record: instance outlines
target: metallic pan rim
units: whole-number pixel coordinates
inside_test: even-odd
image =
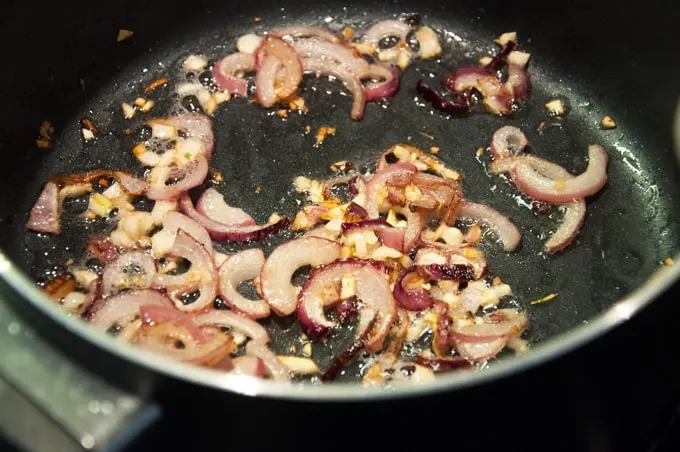
[[[139,349],[127,344],[120,344],[111,337],[96,331],[83,322],[70,317],[53,307],[48,299],[27,276],[0,250],[0,276],[23,297],[69,332],[87,340],[107,352],[158,373],[205,386],[251,396],[260,396],[313,401],[331,400],[340,401],[365,401],[430,394],[436,392],[458,390],[508,377],[565,354],[595,339],[625,322],[650,303],[680,278],[680,265],[674,264],[660,268],[640,287],[595,318],[563,335],[536,345],[529,353],[500,361],[491,368],[477,373],[463,372],[440,376],[435,381],[419,385],[409,385],[387,390],[370,390],[356,384],[337,384],[294,386],[227,374],[213,370],[186,365]],[[680,101],[674,122],[676,150],[680,150]],[[675,261],[680,262],[680,252],[675,257]]]

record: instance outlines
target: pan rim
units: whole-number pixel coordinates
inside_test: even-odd
[[[648,305],[680,279],[680,266],[674,263],[660,268],[649,277],[644,284],[592,319],[568,332],[535,345],[530,352],[502,360],[490,368],[480,372],[462,372],[438,376],[434,381],[417,385],[406,385],[384,390],[370,390],[358,384],[293,385],[266,381],[184,364],[127,344],[121,344],[114,338],[93,329],[86,323],[72,317],[53,307],[49,299],[21,269],[17,266],[0,249],[0,277],[35,308],[72,334],[78,336],[108,353],[158,374],[210,388],[243,395],[302,401],[373,401],[425,395],[446,391],[454,391],[481,385],[524,372],[568,353],[600,337],[614,328],[623,324]],[[680,252],[674,256],[674,261],[680,262]]]

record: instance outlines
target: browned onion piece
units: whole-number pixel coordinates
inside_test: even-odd
[[[243,97],[247,97],[248,91],[248,80],[242,77],[244,73],[252,72],[255,68],[255,59],[253,55],[241,52],[238,52],[227,56],[214,65],[213,75],[215,82],[220,90],[229,92],[230,94]]]
[[[297,302],[297,289],[291,284],[291,278],[297,269],[308,265],[315,266],[328,264],[336,260],[340,257],[341,244],[335,242],[315,237],[301,237],[278,246],[267,259],[260,274],[260,285],[265,299],[273,310],[279,315],[290,315],[295,311]]]
[[[362,78],[370,78],[377,81],[368,83],[364,88],[367,101],[376,101],[385,99],[393,96],[398,92],[400,85],[400,76],[399,72],[396,68],[375,64],[371,64],[368,69],[368,75]]]
[[[369,219],[378,219],[380,212],[380,202],[379,200],[380,190],[388,185],[397,186],[404,186],[408,184],[412,181],[414,176],[418,171],[416,167],[409,163],[395,163],[376,171],[375,175],[367,183],[365,192],[366,198],[366,206],[363,206],[367,209]]]
[[[511,172],[514,182],[522,192],[536,199],[553,203],[567,203],[596,193],[606,184],[607,178],[606,170],[608,157],[606,150],[600,145],[590,145],[588,149],[589,157],[588,167],[584,173],[565,180],[556,180],[542,175],[540,169],[536,168],[538,160],[527,160],[527,156],[516,157],[511,159],[503,159],[493,163],[491,168],[495,172]]]
[[[195,323],[201,326],[211,325],[216,326],[221,326],[230,328],[244,334],[254,340],[266,343],[270,340],[269,334],[265,328],[257,322],[253,320],[235,312],[226,310],[217,310],[213,309],[196,315],[193,318]]]
[[[451,333],[451,338],[457,341],[466,342],[490,342],[500,338],[507,340],[513,337],[519,336],[528,326],[528,319],[525,314],[520,313],[513,309],[501,309],[491,314],[485,315],[483,323],[475,323],[468,325],[464,325],[454,324]]]
[[[437,356],[445,356],[450,350],[449,338],[451,325],[451,321],[448,312],[448,306],[445,302],[437,300],[433,305],[433,312],[436,316],[436,322],[433,329],[432,349]]]
[[[406,287],[403,285],[408,283],[408,278],[416,274],[415,270],[411,268],[403,271],[395,282],[393,293],[396,300],[403,308],[413,311],[418,311],[429,308],[432,304],[433,300],[429,292],[423,287],[412,289]]]
[[[253,340],[246,345],[246,354],[249,356],[254,356],[261,359],[266,369],[267,374],[275,381],[284,382],[290,382],[290,374],[288,369],[267,346],[265,342]]]
[[[493,358],[504,348],[508,341],[502,337],[488,342],[473,342],[455,341],[456,351],[465,359],[471,362],[481,362]]]
[[[519,128],[512,126],[505,126],[498,129],[493,135],[491,139],[490,148],[492,153],[496,159],[499,159],[519,155],[528,144],[528,140],[523,132]]]
[[[218,332],[209,337],[205,342],[197,342],[184,327],[174,323],[164,323],[151,326],[144,325],[139,334],[137,342],[140,347],[174,359],[198,365],[211,366],[221,363],[229,358],[230,353],[235,349],[234,344],[231,336]],[[183,344],[183,348],[178,348],[174,345],[179,341]]]
[[[410,324],[410,320],[409,316],[404,309],[397,309],[397,318],[389,333],[389,343],[385,350],[380,353],[380,360],[391,366],[396,363],[400,356],[408,333],[408,329]]]
[[[291,26],[274,29],[268,33],[271,35],[282,38],[288,36],[292,38],[307,38],[312,37],[324,39],[330,42],[338,43],[342,41],[336,34],[329,30],[316,27],[306,26],[295,25]]]
[[[198,155],[194,160],[181,167],[156,167],[149,172],[147,177],[151,180],[145,194],[149,199],[156,200],[165,200],[177,198],[189,190],[202,184],[207,177],[209,168],[207,158],[203,155]],[[180,179],[173,184],[168,184],[174,179]]]
[[[59,175],[54,177],[49,181],[60,187],[75,186],[82,186],[93,183],[104,178],[112,178],[119,182],[125,191],[132,195],[141,195],[146,190],[146,182],[143,180],[123,171],[114,171],[103,169],[97,169],[88,172],[68,175]],[[91,187],[88,187],[86,191],[91,191]]]
[[[357,76],[345,68],[339,66],[332,61],[318,57],[310,57],[302,59],[302,65],[305,73],[315,73],[318,78],[321,75],[332,76],[341,81],[353,97],[353,102],[351,110],[351,119],[358,120],[362,118],[365,110],[366,98],[364,88]]]
[[[325,317],[324,309],[338,301],[339,292],[331,296],[327,288],[341,283],[343,277],[350,275],[356,280],[356,297],[362,302],[363,306],[359,313],[359,325],[366,325],[369,314],[363,310],[375,311],[377,316],[370,335],[365,345],[367,349],[372,351],[380,348],[396,316],[396,304],[388,281],[385,274],[378,270],[369,262],[356,259],[338,261],[314,272],[307,281],[299,295],[297,309],[299,321],[310,336],[318,338],[335,325]],[[360,337],[363,332],[359,331],[356,337]]]
[[[199,311],[207,307],[211,306],[217,294],[217,271],[214,264],[212,255],[206,250],[204,246],[184,231],[179,230],[176,235],[175,242],[169,251],[170,255],[188,260],[191,264],[190,269],[185,273],[179,275],[161,274],[155,274],[154,285],[161,288],[165,288],[178,309],[184,311]],[[201,293],[194,302],[185,305],[180,298],[197,290]]]
[[[419,212],[415,212],[408,208],[398,210],[406,217],[407,225],[404,234],[403,253],[408,254],[415,247],[419,240],[421,232],[425,225],[425,220],[423,214]]]
[[[408,34],[412,28],[409,24],[398,20],[384,20],[376,23],[366,31],[363,41],[367,44],[371,45],[377,49],[379,47],[379,43],[383,38],[395,37],[400,40],[405,41]]]
[[[240,356],[232,360],[232,372],[239,374],[260,378],[264,377],[265,371],[265,366],[263,361],[261,358],[253,356]]]
[[[269,317],[270,312],[270,306],[263,300],[250,300],[239,293],[238,289],[240,284],[243,282],[252,280],[258,277],[265,262],[264,252],[260,249],[248,249],[235,254],[229,257],[221,266],[219,270],[219,288],[220,294],[224,300],[232,309],[236,310],[253,319]]]
[[[196,341],[200,343],[208,341],[208,336],[202,332],[196,323],[186,313],[182,312],[171,306],[165,306],[148,304],[140,307],[140,317],[144,325],[157,325],[165,323],[174,323],[186,329]]]
[[[302,78],[302,66],[299,58],[293,47],[281,39],[271,35],[266,35],[262,41],[256,55],[256,65],[258,69],[256,77],[256,90],[258,101],[265,107],[273,106],[277,101],[289,99],[295,95]],[[283,80],[279,80],[280,86],[275,90],[274,88],[280,68],[285,68]]]
[[[221,224],[232,225],[250,226],[256,224],[253,218],[240,208],[233,207],[227,204],[222,194],[212,187],[205,190],[197,202],[196,209],[200,213],[210,219]]]
[[[60,233],[60,210],[61,208],[58,196],[59,188],[54,182],[48,182],[44,187],[36,202],[32,208],[26,226],[28,229],[39,232],[56,234]]]
[[[136,252],[131,252],[120,255],[115,261],[106,266],[102,276],[103,291],[102,296],[107,297],[124,290],[131,289],[144,289],[148,288],[152,285],[156,272],[156,268],[154,260],[152,256],[146,252],[138,251]]]
[[[417,251],[415,258],[415,264],[420,274],[425,277],[429,277],[436,280],[445,279],[451,279],[463,281],[476,280],[484,276],[487,270],[488,264],[487,260],[481,254],[473,256],[466,256],[465,247],[458,246],[446,245],[440,243],[421,240],[422,248]]]
[[[190,197],[185,194],[180,200],[180,209],[188,216],[203,226],[208,232],[213,239],[234,242],[244,242],[264,239],[285,229],[290,223],[290,219],[284,217],[274,222],[261,225],[252,225],[248,226],[238,225],[227,225],[214,221],[198,212],[194,207]]]
[[[352,48],[340,43],[334,43],[326,40],[310,38],[308,39],[298,39],[292,44],[296,52],[303,62],[303,67],[305,66],[304,61],[308,58],[312,58],[326,60],[331,64],[340,66],[341,70],[351,72],[355,77],[362,78],[370,73],[369,63],[361,57],[357,57]],[[305,68],[305,71],[309,70]]]
[[[141,306],[150,304],[173,308],[173,303],[169,298],[155,290],[147,289],[125,292],[97,302],[90,312],[90,323],[97,329],[101,331],[106,331],[115,324],[124,326],[133,320],[138,315]]]
[[[455,357],[447,357],[427,358],[421,355],[416,355],[414,361],[418,364],[429,368],[436,372],[447,372],[473,368],[468,360],[457,356]]]
[[[521,233],[517,227],[506,217],[491,207],[486,205],[463,201],[460,204],[456,213],[459,218],[463,218],[482,223],[494,232],[498,237],[503,247],[503,250],[508,252],[515,250],[521,239]]]

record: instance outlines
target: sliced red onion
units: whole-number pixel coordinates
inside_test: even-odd
[[[165,254],[172,246],[176,238],[177,231],[181,230],[188,234],[201,244],[211,256],[215,252],[210,235],[203,226],[189,217],[179,212],[171,211],[166,213],[163,219],[163,229],[152,236],[152,243],[154,251],[158,255]]]
[[[258,277],[265,262],[264,252],[260,249],[251,249],[242,251],[231,256],[223,263],[219,270],[219,288],[220,294],[224,300],[231,308],[244,314],[253,319],[269,317],[270,312],[270,306],[263,300],[250,300],[239,293],[238,289],[240,284],[243,282],[252,280]]]
[[[97,277],[94,281],[91,282],[88,288],[87,298],[79,308],[76,312],[84,318],[89,319],[91,315],[92,310],[100,301],[102,297],[102,281],[101,277]]]
[[[507,340],[503,338],[499,338],[488,342],[472,342],[456,341],[455,343],[456,351],[466,360],[473,362],[479,362],[494,358],[507,344]]]
[[[147,182],[130,174],[123,171],[113,171],[113,177],[119,182],[121,186],[128,194],[135,195],[140,195],[144,193],[147,186]]]
[[[399,72],[396,68],[375,64],[371,64],[368,69],[368,74],[365,78],[369,77],[375,80],[381,80],[383,81],[372,82],[366,85],[365,90],[367,101],[376,101],[385,99],[393,96],[398,92],[400,85],[400,76]]]
[[[417,93],[426,101],[431,104],[433,108],[442,112],[455,116],[461,116],[467,114],[471,109],[473,105],[473,99],[471,95],[471,91],[466,91],[459,93],[452,99],[447,99],[423,80],[419,80],[416,86]]]
[[[355,221],[361,221],[365,220],[368,215],[367,211],[361,206],[355,202],[351,202],[348,207],[344,215],[346,220],[357,222]]]
[[[144,289],[149,288],[152,284],[156,271],[155,263],[153,257],[147,252],[137,251],[139,252],[131,252],[120,255],[115,261],[106,266],[102,276],[103,291],[102,296],[107,297],[124,290],[131,289]]]
[[[106,331],[114,325],[124,326],[133,320],[139,313],[140,307],[144,305],[157,305],[172,308],[173,306],[172,302],[169,298],[157,291],[149,289],[142,289],[144,290],[132,291],[119,294],[100,301],[91,309],[90,316],[90,323],[97,329],[101,331]]]
[[[327,228],[323,225],[312,228],[304,233],[302,237],[313,237],[325,239],[331,241],[337,241],[340,236],[340,232],[335,231]]]
[[[503,250],[508,252],[515,250],[521,239],[521,233],[517,227],[506,217],[491,207],[486,205],[462,201],[459,206],[456,213],[459,218],[463,218],[482,223],[494,232],[498,237],[503,246]]]
[[[492,136],[490,146],[493,156],[498,159],[515,156],[521,153],[528,144],[528,141],[525,135],[519,128],[512,126],[505,126],[498,129]]]
[[[351,118],[355,120],[359,120],[363,117],[366,101],[366,97],[364,88],[359,79],[351,72],[345,68],[339,66],[329,60],[317,57],[309,57],[302,60],[303,69],[305,73],[315,73],[318,78],[321,75],[332,76],[341,81],[353,97],[353,102],[351,110]]]
[[[456,93],[461,93],[475,88],[481,92],[481,80],[487,78],[491,78],[495,79],[495,77],[488,69],[477,67],[463,67],[448,75],[442,80],[442,86],[451,92]]]
[[[297,288],[291,284],[291,279],[294,273],[298,268],[310,265],[314,267],[331,263],[340,257],[341,244],[335,242],[315,237],[302,237],[285,243],[277,247],[266,260],[260,275],[260,285],[265,299],[276,313],[282,316],[291,314],[295,311],[297,302]]]
[[[379,48],[379,43],[383,38],[396,37],[401,41],[405,41],[409,32],[412,30],[411,26],[404,22],[397,20],[384,20],[376,23],[368,29],[364,36],[364,43],[371,45],[377,49]]]
[[[190,197],[185,194],[180,200],[180,209],[188,216],[203,226],[208,232],[213,239],[222,241],[241,242],[260,240],[278,233],[288,227],[291,220],[285,217],[274,222],[261,225],[244,226],[238,225],[227,225],[214,221],[198,212],[194,207]]]
[[[608,156],[606,150],[600,145],[590,145],[588,149],[589,155],[588,167],[584,173],[565,180],[555,180],[541,174],[540,160],[533,159],[528,161],[524,161],[525,157],[515,157],[512,162],[505,162],[506,158],[491,166],[494,171],[511,171],[515,183],[522,192],[536,199],[553,203],[566,203],[592,195],[598,192],[607,183],[607,175],[606,171]]]
[[[29,217],[26,227],[31,230],[39,232],[56,234],[60,233],[60,210],[61,208],[58,196],[59,188],[55,183],[48,182],[44,187],[36,202],[32,208]]]
[[[468,257],[465,252],[465,247],[454,245],[447,245],[440,243],[421,240],[422,248],[418,250],[414,262],[422,276],[431,278],[437,280],[445,280],[449,279],[460,280],[477,280],[484,276],[487,270],[488,263],[482,254]]]
[[[406,203],[406,198],[403,190],[397,187],[387,186],[387,198],[388,202],[394,206],[404,206]]]
[[[302,66],[297,54],[292,46],[281,39],[268,34],[262,41],[256,56],[256,63],[258,70],[256,77],[256,90],[258,99],[263,106],[268,107],[273,105],[279,100],[285,100],[294,96],[302,79]],[[281,86],[274,90],[280,68],[285,69],[283,80],[278,80]]]
[[[93,236],[88,243],[88,251],[92,253],[101,263],[107,265],[113,262],[117,259],[119,254],[118,249],[113,243],[110,238],[103,236]]]
[[[457,341],[468,342],[490,342],[500,338],[508,340],[513,337],[519,336],[528,327],[528,320],[525,314],[520,313],[513,309],[502,309],[483,317],[484,323],[475,323],[468,325],[454,325],[451,331],[451,338]]]
[[[404,186],[408,184],[412,181],[414,176],[418,171],[416,167],[409,163],[396,163],[387,166],[377,171],[373,177],[369,181],[366,186],[366,208],[369,219],[378,219],[380,212],[380,205],[379,198],[381,189],[389,184],[393,186]]]
[[[207,177],[209,168],[207,158],[203,155],[198,155],[196,159],[181,167],[172,167],[169,172],[166,167],[156,167],[150,171],[148,176],[150,182],[145,195],[150,199],[155,200],[165,200],[177,198],[189,190],[202,184]],[[167,184],[174,179],[180,179],[173,184]],[[159,180],[153,180],[158,176]]]
[[[143,324],[152,326],[164,323],[174,323],[186,329],[196,341],[200,343],[208,341],[208,336],[202,332],[196,323],[187,314],[176,309],[173,306],[149,305],[142,305],[139,310],[141,319]]]
[[[422,231],[425,225],[425,220],[423,214],[419,212],[411,211],[408,207],[399,211],[406,217],[407,225],[404,234],[403,254],[409,254],[418,242]]]
[[[355,197],[360,194],[364,192],[366,183],[362,175],[358,174],[352,177],[348,182],[348,195]]]
[[[221,60],[214,66],[213,75],[216,84],[220,90],[229,92],[230,94],[243,97],[247,97],[248,91],[248,80],[242,77],[246,73],[254,71],[255,67],[255,59],[252,54],[237,52],[226,57]]]
[[[239,332],[249,337],[253,340],[265,343],[269,342],[270,338],[269,334],[265,328],[257,322],[249,318],[235,312],[227,310],[217,310],[213,309],[193,316],[194,322],[200,326],[205,326],[209,325],[226,327]]]
[[[313,273],[307,281],[299,295],[297,308],[298,318],[304,330],[317,337],[335,325],[325,317],[324,309],[338,301],[337,297],[331,297],[326,289],[335,285],[341,284],[343,277],[350,275],[354,277],[356,284],[356,296],[363,304],[359,314],[359,324],[366,324],[368,315],[362,312],[366,309],[377,312],[377,318],[373,324],[370,336],[365,345],[368,350],[375,350],[380,348],[396,316],[396,304],[388,281],[384,274],[369,263],[361,260],[346,260],[331,264]],[[358,331],[357,337],[361,336],[362,332]]]
[[[266,369],[267,373],[274,381],[285,382],[290,382],[290,374],[288,369],[267,346],[265,342],[253,340],[246,345],[246,354],[249,356],[254,356],[261,359]]]
[[[232,367],[223,363],[230,358],[228,357],[234,348],[233,337],[220,333],[213,334],[206,341],[201,343],[197,342],[185,328],[173,323],[164,323],[152,326],[144,326],[141,330],[137,340],[139,346],[146,349],[174,359],[202,366],[213,366],[219,364],[223,367]],[[179,348],[174,345],[179,340],[184,348]]]
[[[212,255],[205,249],[201,243],[182,230],[178,230],[173,246],[169,251],[170,255],[188,260],[191,264],[190,269],[185,273],[178,275],[163,274],[157,273],[154,279],[154,286],[168,289],[168,294],[180,311],[199,311],[207,307],[211,306],[217,294],[217,271],[214,264]],[[185,304],[181,301],[181,296],[197,290],[201,293],[193,303]]]
[[[269,34],[280,38],[288,36],[292,38],[308,38],[312,37],[324,39],[330,42],[339,43],[343,41],[334,33],[332,31],[320,28],[307,26],[300,26],[294,25],[275,29],[269,32]]]
[[[383,245],[394,249],[400,252],[404,253],[405,230],[400,228],[386,228],[375,230],[375,232],[378,237]]]
[[[352,318],[356,316],[359,310],[359,302],[355,296],[342,300],[341,300],[336,304],[335,309],[336,315],[340,323],[344,324]],[[317,336],[312,339],[319,337]]]
[[[327,60],[331,64],[340,66],[342,70],[352,73],[355,77],[362,78],[370,73],[370,65],[365,59],[356,56],[353,49],[343,44],[330,42],[330,41],[312,38],[310,39],[301,39],[297,40],[292,44],[299,57],[303,60],[303,68],[305,59],[310,58]]]
[[[242,209],[230,206],[226,202],[223,195],[214,188],[209,188],[203,192],[196,205],[197,211],[211,220],[226,225],[233,225],[250,226],[256,224],[255,220]]]
[[[232,372],[235,373],[260,378],[264,377],[265,371],[265,366],[263,361],[261,358],[253,356],[240,356],[232,360]]]
[[[212,120],[209,117],[195,113],[185,113],[168,117],[163,122],[167,124],[183,130],[191,137],[200,141],[206,153],[207,160],[211,158],[214,148],[214,136]]]
[[[428,280],[435,280],[439,281],[444,280],[451,280],[465,282],[476,279],[472,268],[470,265],[462,264],[430,264],[426,265],[417,265],[417,269],[419,274]]]
[[[429,368],[438,373],[441,372],[448,372],[466,369],[470,369],[473,367],[468,360],[458,357],[449,357],[427,358],[421,355],[416,355],[414,361],[418,364]]]
[[[528,96],[531,90],[531,84],[529,76],[525,68],[515,64],[508,64],[507,75],[508,73],[508,79],[505,85],[510,88],[512,95],[515,99],[522,99]]]
[[[346,234],[360,230],[374,230],[388,229],[393,227],[383,219],[375,219],[373,220],[366,220],[358,222],[344,223],[342,225],[342,231]]]
[[[413,311],[419,311],[431,307],[433,301],[429,292],[423,288],[410,289],[404,286],[408,283],[408,279],[417,274],[413,268],[402,271],[395,283],[393,292],[395,300],[404,308]]]

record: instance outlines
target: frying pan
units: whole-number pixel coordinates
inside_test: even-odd
[[[35,9],[16,4],[7,8],[1,33],[7,43],[22,39],[6,48],[8,65],[3,77],[0,147],[7,159],[1,170],[0,229],[2,288],[7,304],[49,341],[79,363],[145,399],[179,387],[236,399],[235,393],[279,399],[326,401],[379,400],[446,392],[462,393],[513,379],[522,372],[578,348],[627,321],[672,285],[678,276],[677,266],[663,267],[662,261],[678,252],[680,228],[680,175],[671,140],[672,116],[676,103],[678,66],[672,48],[677,7],[665,11],[652,4],[639,13],[611,14],[619,5],[612,2],[572,2],[568,5],[515,2],[511,5],[483,1],[435,2],[291,2],[251,1],[175,3],[128,1],[102,4],[61,2]],[[305,80],[305,91],[310,113],[285,121],[237,99],[218,111],[214,117],[217,149],[213,162],[227,181],[220,189],[260,221],[273,210],[294,213],[296,206],[290,183],[295,176],[328,177],[328,164],[346,158],[365,165],[397,141],[424,147],[440,145],[442,160],[465,174],[463,189],[467,199],[489,203],[512,219],[523,232],[521,250],[508,255],[486,247],[492,270],[512,286],[518,300],[530,310],[532,350],[523,357],[503,357],[478,375],[445,375],[430,385],[369,392],[351,382],[359,370],[350,369],[338,385],[290,387],[241,380],[196,368],[189,368],[119,344],[53,309],[28,278],[46,278],[45,269],[57,270],[70,257],[82,256],[84,225],[68,221],[61,235],[46,239],[24,231],[25,218],[44,181],[54,175],[106,167],[140,172],[130,151],[133,141],[122,130],[135,126],[120,115],[120,102],[138,97],[143,87],[161,76],[179,77],[182,59],[193,52],[218,57],[233,51],[235,38],[248,32],[261,33],[278,25],[296,23],[363,26],[394,14],[419,13],[424,22],[447,33],[446,54],[441,63],[418,62],[403,74],[401,90],[388,107],[371,103],[360,123],[349,120],[349,101],[333,83]],[[587,219],[574,245],[554,257],[539,253],[544,236],[555,220],[535,216],[516,202],[514,188],[488,175],[474,150],[486,146],[493,131],[509,123],[525,130],[535,152],[578,173],[585,168],[587,143],[601,143],[610,153],[609,182],[601,193],[589,200]],[[417,80],[467,64],[494,49],[493,37],[510,30],[518,30],[523,48],[533,54],[530,69],[534,93],[528,106],[509,119],[482,113],[454,119],[434,113],[414,100]],[[39,151],[33,144],[41,121],[50,120],[56,128],[52,152]],[[303,131],[306,126],[334,125],[339,132],[317,149]],[[297,332],[293,321],[275,318],[268,321],[274,344]],[[555,97],[566,99],[571,111],[563,118],[549,118],[542,104]],[[91,117],[101,132],[95,143],[83,143],[77,121]],[[604,131],[597,125],[604,114],[616,117],[617,129]],[[553,302],[532,306],[526,304],[552,291],[560,294]],[[134,37],[117,44],[114,36],[121,27],[136,31]],[[169,107],[168,93],[159,89],[156,113]],[[314,351],[321,367],[333,357]],[[635,30],[633,39],[621,37],[621,30]],[[267,251],[280,242],[274,239],[264,244]],[[419,132],[435,137],[432,143]],[[239,249],[228,244],[223,251]]]

